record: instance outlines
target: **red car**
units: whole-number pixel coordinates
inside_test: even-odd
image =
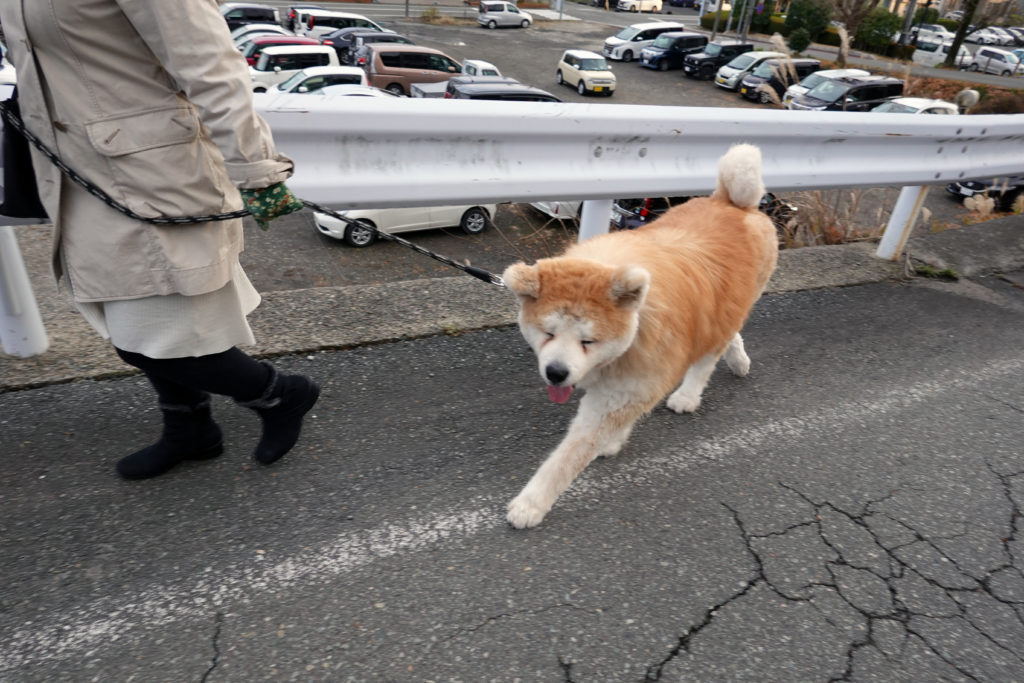
[[[255,65],[263,50],[268,47],[282,45],[319,45],[319,40],[301,36],[291,36],[268,34],[255,36],[241,46],[242,53],[246,60],[249,66]]]

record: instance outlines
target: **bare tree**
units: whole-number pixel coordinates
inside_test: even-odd
[[[956,63],[958,53],[970,26],[972,22],[981,0],[966,0],[962,8],[964,13],[957,30],[944,65],[951,68],[959,67],[960,65]]]
[[[881,0],[835,0],[835,8],[834,17],[844,25],[847,32],[850,37],[855,36],[859,25],[864,18],[880,5]]]

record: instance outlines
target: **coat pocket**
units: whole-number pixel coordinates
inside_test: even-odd
[[[186,104],[148,110],[90,121],[85,126],[90,145],[105,161],[109,173],[97,183],[119,202],[145,217],[205,215],[238,208],[237,193],[232,186],[219,151],[203,132],[202,126],[194,109]]]

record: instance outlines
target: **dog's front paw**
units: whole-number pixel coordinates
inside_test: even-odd
[[[699,395],[695,396],[677,391],[670,395],[666,403],[667,407],[677,413],[693,413],[701,406],[701,398]]]
[[[749,372],[751,365],[750,359],[744,352],[734,357],[729,355],[726,359],[727,365],[735,377],[745,377]]]
[[[507,520],[512,526],[519,529],[535,527],[542,522],[548,510],[540,507],[532,502],[525,495],[521,494],[514,499],[508,504]]]

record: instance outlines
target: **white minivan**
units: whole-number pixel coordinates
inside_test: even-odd
[[[355,27],[384,32],[391,32],[363,15],[343,12],[317,9],[306,9],[301,12],[299,16],[303,24],[298,34],[317,39],[342,28]]]
[[[919,40],[911,58],[913,63],[928,66],[938,66],[944,64],[949,54],[952,45],[951,41],[940,42],[927,40]],[[972,54],[965,45],[961,45],[954,64],[960,68],[967,68],[972,58]]]
[[[639,56],[643,48],[651,45],[661,34],[671,31],[683,31],[685,27],[681,22],[656,21],[636,24],[623,28],[619,33],[606,39],[603,46],[603,54],[606,58],[628,62]]]
[[[649,12],[653,13],[662,11],[662,0],[618,0],[616,7],[616,11],[625,11],[637,13],[642,12]]]
[[[313,67],[328,66],[340,66],[335,48],[319,45],[282,45],[265,48],[254,66],[249,68],[254,92],[267,92],[271,87],[283,82],[301,70]]]

